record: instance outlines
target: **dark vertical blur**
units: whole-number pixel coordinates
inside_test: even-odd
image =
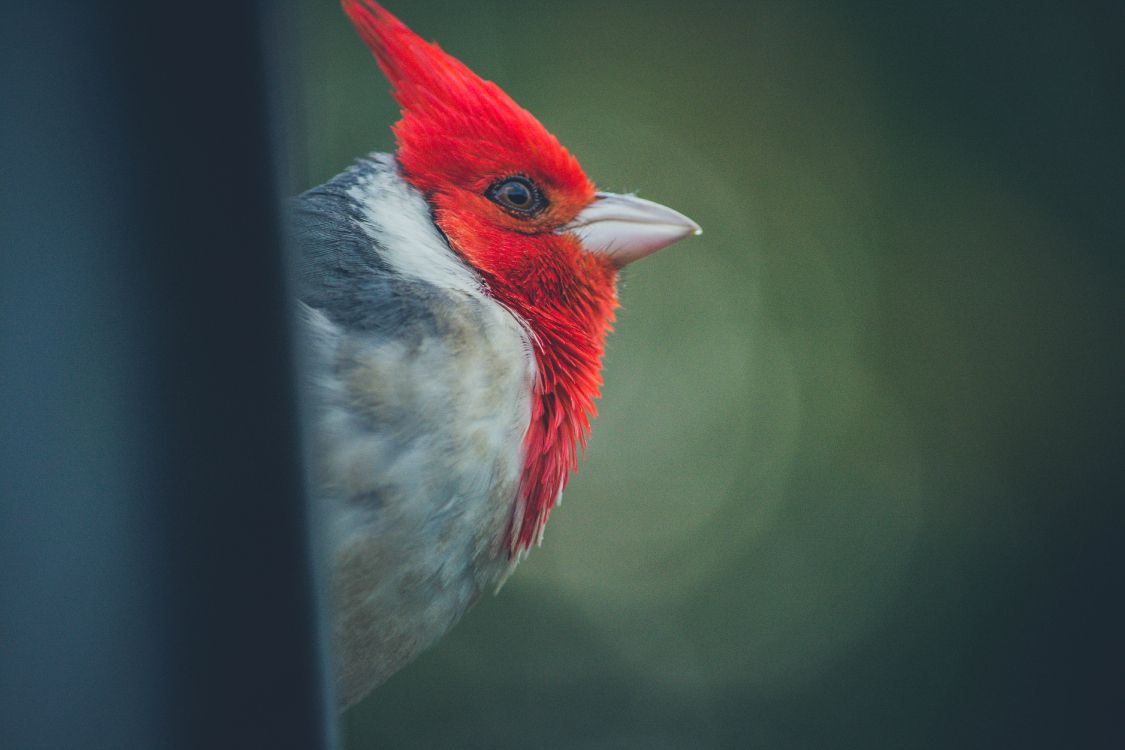
[[[0,26],[0,301],[0,389],[4,405],[0,428],[0,640],[0,744],[9,748],[323,748],[326,724],[296,440],[283,269],[280,258],[257,4],[230,1],[183,4],[120,2],[10,5]]]

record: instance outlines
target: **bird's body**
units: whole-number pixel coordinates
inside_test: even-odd
[[[483,592],[498,588],[524,552],[538,540],[586,438],[600,384],[601,357],[616,305],[615,279],[619,267],[699,230],[697,225],[671,209],[630,196],[598,193],[573,158],[537,121],[496,87],[408,29],[371,0],[344,0],[343,6],[390,80],[403,111],[396,155],[376,154],[293,202],[293,233],[299,247],[298,289],[308,342],[314,488],[329,531],[338,702],[349,706],[441,636]]]
[[[495,589],[512,568],[507,535],[523,466],[522,444],[530,417],[535,365],[527,330],[515,316],[484,292],[480,277],[453,253],[435,228],[423,197],[399,176],[393,158],[381,154],[298,198],[295,207],[297,233],[303,253],[298,275],[302,312],[311,346],[310,383],[314,397],[316,484],[327,515],[334,560],[335,637],[339,664],[338,688],[342,702],[351,704],[369,685],[377,684],[442,635],[483,591]]]

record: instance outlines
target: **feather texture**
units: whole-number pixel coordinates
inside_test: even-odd
[[[310,343],[309,389],[313,396],[316,497],[329,521],[338,696],[348,706],[445,633],[482,592],[496,589],[512,569],[506,535],[518,493],[536,367],[523,323],[483,291],[479,277],[454,254],[434,226],[424,198],[398,175],[393,158],[378,155],[295,200],[292,213],[301,256],[298,278],[303,320]],[[404,253],[429,262],[403,261]]]

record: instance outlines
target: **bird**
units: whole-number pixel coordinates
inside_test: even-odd
[[[666,206],[629,194],[599,191],[570,152],[534,117],[494,83],[481,78],[435,43],[427,42],[373,0],[342,0],[342,8],[388,80],[402,116],[393,126],[395,152],[369,154],[326,183],[292,198],[289,215],[296,256],[294,278],[308,398],[310,485],[324,537],[337,708],[353,705],[443,636],[485,592],[496,591],[531,547],[541,542],[545,523],[584,451],[602,382],[601,360],[618,304],[615,281],[621,268],[701,230],[694,221]]]

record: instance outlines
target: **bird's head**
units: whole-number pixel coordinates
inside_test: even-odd
[[[600,362],[616,303],[615,281],[619,268],[700,230],[697,224],[672,209],[632,196],[598,192],[575,158],[533,117],[495,84],[482,79],[435,44],[426,42],[373,0],[342,0],[342,5],[392,85],[403,116],[394,127],[398,148],[396,156],[404,179],[424,194],[449,245],[480,273],[490,294],[522,318],[532,332],[538,372],[532,419],[525,442],[526,455],[520,502],[512,521],[511,553],[525,549],[540,536],[546,518],[576,463],[576,448],[585,442],[600,385]]]

